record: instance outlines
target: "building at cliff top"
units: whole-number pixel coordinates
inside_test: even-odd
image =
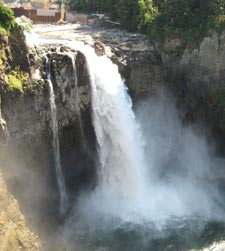
[[[60,20],[66,20],[66,13],[64,7],[64,5],[61,6],[61,10],[59,4],[55,3],[56,2],[49,3],[48,0],[31,0],[31,2],[29,3],[24,4],[20,4],[16,2],[12,3],[7,3],[8,6],[14,11],[15,17],[25,16],[30,19],[34,23],[56,23]]]

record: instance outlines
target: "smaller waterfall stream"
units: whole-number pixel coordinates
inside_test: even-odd
[[[53,86],[51,79],[50,66],[50,61],[46,56],[47,74],[47,78],[49,89],[49,97],[50,109],[51,123],[51,127],[53,135],[52,141],[54,153],[54,162],[56,174],[57,182],[59,190],[60,196],[60,214],[63,215],[66,211],[68,207],[68,198],[66,192],[65,184],[61,166],[59,140],[58,131],[57,110],[55,102],[55,98]]]
[[[79,91],[78,89],[77,76],[77,72],[74,56],[73,54],[68,54],[68,55],[71,59],[73,70],[74,77],[75,81],[76,95],[77,102],[77,106],[76,110],[77,108],[78,118],[78,122],[80,130],[82,144],[85,149],[87,148],[85,139],[83,126],[81,116],[80,108],[78,104],[80,103]]]
[[[1,100],[1,94],[0,97],[0,147],[7,147],[8,145],[9,136],[9,132],[8,130],[6,121],[2,118]]]

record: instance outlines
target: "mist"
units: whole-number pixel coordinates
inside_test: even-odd
[[[200,218],[204,221],[217,220],[222,220],[224,216],[224,202],[217,183],[218,173],[221,168],[222,161],[216,156],[213,145],[208,143],[207,137],[207,130],[200,125],[194,124],[185,125],[181,115],[176,108],[175,101],[172,96],[165,92],[161,92],[155,96],[139,103],[136,109],[136,114],[145,143],[144,152],[145,150],[145,160],[147,164],[150,185],[151,203],[155,205],[155,210],[152,211],[153,215],[151,219],[161,226],[163,221],[172,217],[196,217]]]
[[[84,238],[88,245],[78,250],[98,250],[100,244],[111,248],[105,250],[149,250],[149,243],[159,239],[168,241],[173,234],[183,239],[198,239],[206,226],[212,222],[223,222],[225,217],[223,194],[219,187],[217,180],[224,161],[216,156],[213,145],[207,139],[207,130],[200,125],[194,124],[185,124],[180,112],[176,109],[175,100],[171,95],[165,92],[161,92],[156,95],[136,104],[135,109],[135,115],[140,134],[144,156],[144,193],[134,200],[123,196],[105,187],[98,186],[92,191],[84,192],[78,197],[73,210],[64,227],[64,235],[68,243],[83,243]],[[153,250],[162,250],[159,246],[153,246]],[[136,241],[135,246],[131,244],[134,237]],[[188,245],[190,241],[182,241]]]

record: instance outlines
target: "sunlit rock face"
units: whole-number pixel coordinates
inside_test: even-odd
[[[18,29],[7,36],[0,35],[0,48],[2,64],[0,66],[0,72],[3,72],[6,68],[10,69],[15,67],[19,65],[21,70],[25,71],[29,71],[29,66],[30,68],[28,57],[28,49],[26,45],[25,38],[25,37],[22,30]]]
[[[5,91],[1,93],[1,112],[2,116],[1,123],[1,143],[0,161],[5,181],[15,197],[17,198],[25,215],[29,219],[29,223],[38,231],[42,232],[43,239],[47,238],[46,231],[51,233],[57,230],[55,226],[59,223],[58,206],[59,199],[53,160],[52,139],[52,134],[50,126],[50,117],[49,94],[48,86],[46,80],[46,55],[48,55],[51,61],[51,75],[56,99],[57,115],[58,119],[62,166],[69,195],[71,202],[74,198],[74,195],[84,186],[90,186],[94,179],[95,143],[95,138],[92,126],[90,114],[90,107],[91,99],[89,81],[86,63],[84,56],[80,52],[74,51],[60,51],[60,45],[58,53],[54,48],[50,47],[38,47],[34,48],[29,51],[29,58],[31,67],[30,72],[33,77],[33,81],[29,87],[21,92],[14,91],[10,92]],[[83,149],[84,141],[88,149]],[[74,58],[75,65],[72,64],[71,58]],[[81,135],[85,133],[85,138]]]
[[[137,100],[144,96],[150,95],[160,88],[164,85],[164,74],[162,62],[160,52],[155,45],[155,43],[148,37],[144,35],[140,34],[136,34],[123,31],[115,30],[110,30],[106,31],[100,31],[97,33],[92,35],[94,41],[101,41],[105,46],[104,53],[111,58],[111,60],[119,66],[119,70],[121,74],[125,81],[133,100]]]
[[[15,199],[9,192],[4,181],[1,171],[0,172],[0,230],[0,235],[1,251],[15,250],[34,251],[38,251],[42,250],[42,245],[40,239],[33,233],[31,231],[27,226],[23,215],[20,210],[18,203]]]

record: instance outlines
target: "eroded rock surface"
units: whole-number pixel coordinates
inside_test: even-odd
[[[119,70],[125,80],[126,84],[133,99],[138,99],[143,96],[150,95],[157,89],[164,85],[164,72],[160,53],[156,47],[154,41],[148,37],[144,35],[136,33],[132,33],[117,29],[108,29],[84,27],[79,28],[66,31],[66,30],[59,32],[56,27],[49,26],[48,30],[37,26],[34,30],[42,37],[46,37],[56,39],[67,39],[77,41],[81,41],[96,48],[98,54],[101,55],[105,53],[114,62],[119,66]]]
[[[56,46],[37,46],[31,49],[28,54],[29,70],[34,81],[30,87],[22,92],[1,93],[2,99],[2,115],[7,124],[10,135],[7,145],[1,152],[1,163],[6,163],[2,169],[7,184],[20,203],[26,216],[31,224],[36,225],[38,229],[50,229],[55,227],[53,223],[51,227],[45,225],[47,221],[56,222],[58,194],[55,181],[51,140],[49,97],[48,87],[46,81],[46,55],[51,59],[51,75],[55,94],[59,125],[59,132],[63,169],[67,187],[74,198],[80,187],[91,183],[95,174],[94,166],[95,144],[96,143],[91,120],[91,93],[87,65],[83,54],[60,44]],[[97,29],[89,30],[82,29],[78,30],[71,30],[67,33],[61,33],[57,31],[46,31],[46,36],[54,38],[66,38],[79,40],[96,47],[99,55],[106,54],[118,65],[121,73],[134,100],[153,94],[157,88],[168,86],[186,109],[188,120],[200,118],[206,122],[210,122],[212,126],[219,135],[225,135],[224,125],[225,111],[224,78],[225,70],[224,53],[225,35],[212,34],[203,40],[198,49],[189,48],[184,51],[180,50],[180,44],[178,40],[167,43],[163,50],[159,51],[152,40],[143,35],[116,30],[103,30]],[[75,59],[75,70],[74,70],[71,56]],[[89,146],[88,153],[83,146]],[[32,212],[35,207],[35,216]]]
[[[1,171],[0,172],[0,251],[18,251],[22,250],[27,251],[42,251],[42,244],[40,240],[36,234],[32,233],[30,229],[27,226],[23,215],[20,210],[18,203],[15,199],[9,192],[4,181]]]
[[[225,137],[225,58],[225,32],[220,34],[213,32],[203,39],[198,48],[194,48],[188,47],[184,50],[179,40],[168,41],[162,49],[162,57],[165,74],[165,79],[170,89],[178,100],[182,107],[186,111],[187,121],[201,121],[209,126],[220,143],[220,151],[224,154],[223,144]]]

